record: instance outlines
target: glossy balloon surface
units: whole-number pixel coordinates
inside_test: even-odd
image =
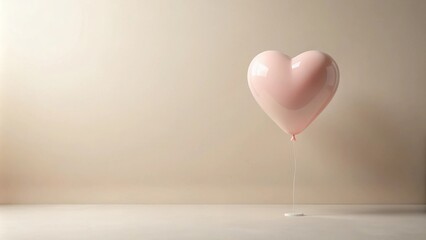
[[[260,106],[279,127],[289,134],[294,136],[302,132],[322,111],[326,107],[333,97],[337,89],[339,81],[339,73],[337,65],[333,59],[328,55],[319,51],[308,51],[292,58],[278,51],[266,51],[257,55],[250,64],[248,71],[248,83],[251,91],[254,97]]]

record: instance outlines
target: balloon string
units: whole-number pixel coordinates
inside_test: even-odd
[[[296,162],[295,149],[295,142],[296,141],[292,140],[292,156],[294,165],[293,176],[293,181],[292,198],[292,210],[294,214],[295,210],[294,212],[295,205],[295,192],[296,174],[297,166]]]
[[[292,140],[293,142],[296,141],[296,137],[294,133],[291,138],[291,142]]]

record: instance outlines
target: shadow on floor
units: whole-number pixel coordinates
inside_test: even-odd
[[[333,207],[328,208],[326,206],[319,211],[314,214],[307,214],[307,216],[313,216],[317,217],[322,216],[329,216],[352,215],[384,215],[389,216],[412,215],[426,215],[426,205],[378,205],[374,206],[368,205],[359,205],[355,206],[347,205],[341,205],[337,208]]]

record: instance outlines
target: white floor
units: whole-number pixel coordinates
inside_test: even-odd
[[[284,213],[291,210],[291,206],[281,205],[2,205],[0,209],[0,240],[24,240],[99,239],[106,240],[115,239],[119,240],[180,239],[190,240],[227,239],[239,240],[254,239],[270,240],[275,239],[306,239],[349,240],[384,239],[407,240],[413,239],[426,240],[426,205],[396,205],[390,206],[354,205],[341,205],[337,206],[323,205],[298,206],[296,210],[304,212],[308,216],[300,217],[284,217]]]

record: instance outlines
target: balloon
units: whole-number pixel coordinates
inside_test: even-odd
[[[292,136],[292,140],[295,140],[295,136],[303,131],[323,110],[331,100],[337,89],[339,81],[339,75],[338,66],[330,56],[319,51],[307,51],[293,58],[291,58],[278,51],[266,51],[257,55],[250,64],[248,71],[248,81],[249,87],[255,99],[268,116],[283,130]]]

